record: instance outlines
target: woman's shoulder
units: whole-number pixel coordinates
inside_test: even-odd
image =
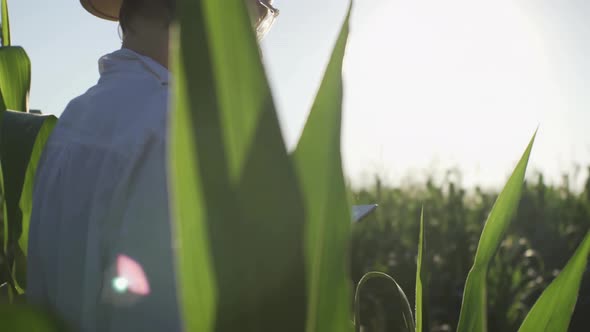
[[[75,98],[69,103],[60,117],[54,135],[65,137],[69,140],[94,145],[106,146],[111,149],[124,151],[149,139],[165,139],[166,124],[168,101],[168,90],[163,88],[157,89],[149,88],[138,91],[137,89],[125,89],[121,86],[111,85],[104,86],[100,82],[83,94]]]

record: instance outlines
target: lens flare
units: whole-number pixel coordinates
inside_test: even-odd
[[[127,291],[129,284],[128,280],[122,277],[117,277],[112,280],[112,286],[114,290],[118,293],[124,293]]]
[[[135,294],[144,296],[150,294],[150,288],[148,280],[144,271],[140,264],[131,258],[125,255],[119,255],[117,258],[117,277],[113,281],[113,288],[120,293],[128,291]]]

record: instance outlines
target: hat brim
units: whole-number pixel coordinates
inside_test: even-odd
[[[122,4],[122,0],[80,0],[81,5],[90,13],[95,16],[104,19],[114,21],[119,21],[119,12]]]

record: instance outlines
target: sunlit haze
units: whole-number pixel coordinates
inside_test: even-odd
[[[582,166],[581,180],[590,162],[590,135],[586,132],[590,121],[590,95],[585,84],[590,77],[590,48],[586,45],[590,37],[590,3],[582,0],[561,1],[535,0],[509,1],[428,0],[420,1],[375,0],[355,2],[349,45],[345,62],[345,89],[343,141],[344,167],[353,184],[364,185],[377,174],[396,185],[409,176],[419,180],[428,174],[443,174],[449,167],[463,170],[463,183],[497,187],[506,179],[538,125],[538,137],[531,159],[531,169],[545,172],[552,181],[560,181],[561,172],[573,172],[575,163]],[[77,0],[10,0],[13,45],[24,45],[33,63],[32,108],[59,115],[69,100],[82,93],[97,81],[98,75],[96,59],[120,47],[117,24],[96,19],[84,12]],[[276,0],[275,4],[281,11],[280,17],[263,43],[264,58],[276,101],[285,138],[290,149],[296,144],[347,7],[346,0]]]

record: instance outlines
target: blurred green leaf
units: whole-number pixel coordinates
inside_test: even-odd
[[[2,30],[2,46],[11,46],[10,29],[9,18],[7,0],[2,0],[1,6],[2,16],[1,24]]]
[[[0,199],[2,203],[2,223],[3,221],[2,230],[2,239],[3,243],[2,247],[4,258],[7,253],[9,233],[8,219],[8,215],[7,211],[8,211],[5,192],[4,177],[2,169],[2,163],[0,157],[0,188],[1,192],[0,195]]]
[[[0,93],[7,109],[17,111],[28,112],[28,96],[30,88],[31,74],[31,64],[28,56],[22,47],[14,46],[8,47],[0,47]]]
[[[19,206],[29,163],[32,157],[35,165],[41,153],[41,148],[35,148],[37,138],[40,131],[44,136],[43,140],[47,139],[49,129],[43,130],[45,123],[54,124],[57,119],[52,115],[44,116],[21,112],[5,111],[2,115],[2,120],[0,132],[0,156],[3,179],[3,197],[5,201],[4,244],[6,255],[14,280],[16,289],[21,293],[25,281],[24,274],[24,253],[20,253],[18,246],[19,238],[23,233],[22,212]],[[31,195],[32,188],[27,188],[27,195]],[[28,186],[32,187],[32,180],[29,180]],[[26,252],[26,248],[22,250]]]
[[[33,185],[38,164],[45,146],[53,129],[57,123],[57,118],[53,116],[43,116],[43,122],[39,130],[36,135],[35,141],[30,153],[29,161],[26,168],[19,204],[22,215],[22,230],[21,235],[18,241],[21,249],[25,256],[27,255],[28,247],[28,233],[32,208],[33,190]]]
[[[12,303],[13,297],[13,290],[14,288],[12,284],[13,275],[10,269],[10,263],[8,255],[8,246],[9,230],[7,212],[7,208],[5,196],[4,182],[4,178],[2,170],[1,159],[0,161],[0,198],[2,206],[2,244],[0,258],[0,276],[2,276],[0,283],[3,283],[4,291],[0,293],[0,295],[5,295],[9,303]]]
[[[9,298],[10,288],[10,284],[9,286],[8,282],[3,282],[1,283],[0,284],[0,301],[3,301],[3,299],[8,298]]]
[[[416,283],[415,297],[416,309],[416,332],[423,332],[423,288],[422,284],[424,280],[423,275],[423,266],[424,236],[424,211],[423,206],[421,210],[420,221],[420,225],[419,242],[417,262]]]
[[[303,239],[304,214],[295,174],[283,142],[275,111],[246,8],[241,0],[221,2],[210,0],[196,2],[186,0],[179,3],[180,27],[173,50],[174,94],[171,121],[170,165],[172,211],[174,216],[180,298],[186,327],[190,331],[259,331],[278,326],[284,331],[302,331],[305,327],[306,299]]]
[[[555,331],[567,331],[578,298],[578,294],[582,277],[585,271],[590,251],[590,232],[588,232],[583,241],[568,262],[566,266],[559,274],[551,284],[546,288],[527,315],[519,330],[523,332]]]
[[[197,171],[199,162],[195,151],[196,145],[193,137],[189,106],[184,87],[186,78],[183,72],[181,61],[176,59],[173,69],[176,73],[175,95],[173,111],[171,118],[170,159],[170,206],[174,224],[174,235],[176,246],[178,293],[185,325],[186,331],[213,331],[215,310],[215,284],[209,246],[207,220],[200,176]]]
[[[23,305],[12,305],[0,304],[0,320],[3,331],[20,332],[63,332],[68,330],[64,323],[53,315],[40,309],[31,306]]]
[[[307,220],[305,234],[308,294],[308,318],[306,331],[345,331],[350,329],[350,289],[348,273],[348,248],[350,233],[350,210],[342,168],[341,153],[341,117],[343,88],[342,81],[342,64],[348,36],[350,9],[344,23],[307,122],[296,150],[293,155],[304,196]]]
[[[216,1],[208,0],[203,2],[203,12],[207,19],[207,44],[210,58],[211,72],[214,77],[213,84],[207,90],[215,88],[216,106],[220,110],[219,119],[223,124],[222,132],[226,150],[231,181],[236,183],[242,174],[262,121],[262,117],[269,113],[276,114],[269,86],[261,59],[260,52],[255,33],[252,32],[250,17],[243,0]]]
[[[16,291],[16,296],[24,296],[26,288],[26,257],[22,251],[18,246],[14,248],[13,260],[12,264],[11,271],[12,282]]]
[[[526,169],[536,134],[536,131],[529,144],[511,176],[494,204],[483,229],[478,246],[474,262],[466,281],[457,332],[487,331],[487,318],[486,281],[489,264],[497,249],[515,211],[520,199]]]

